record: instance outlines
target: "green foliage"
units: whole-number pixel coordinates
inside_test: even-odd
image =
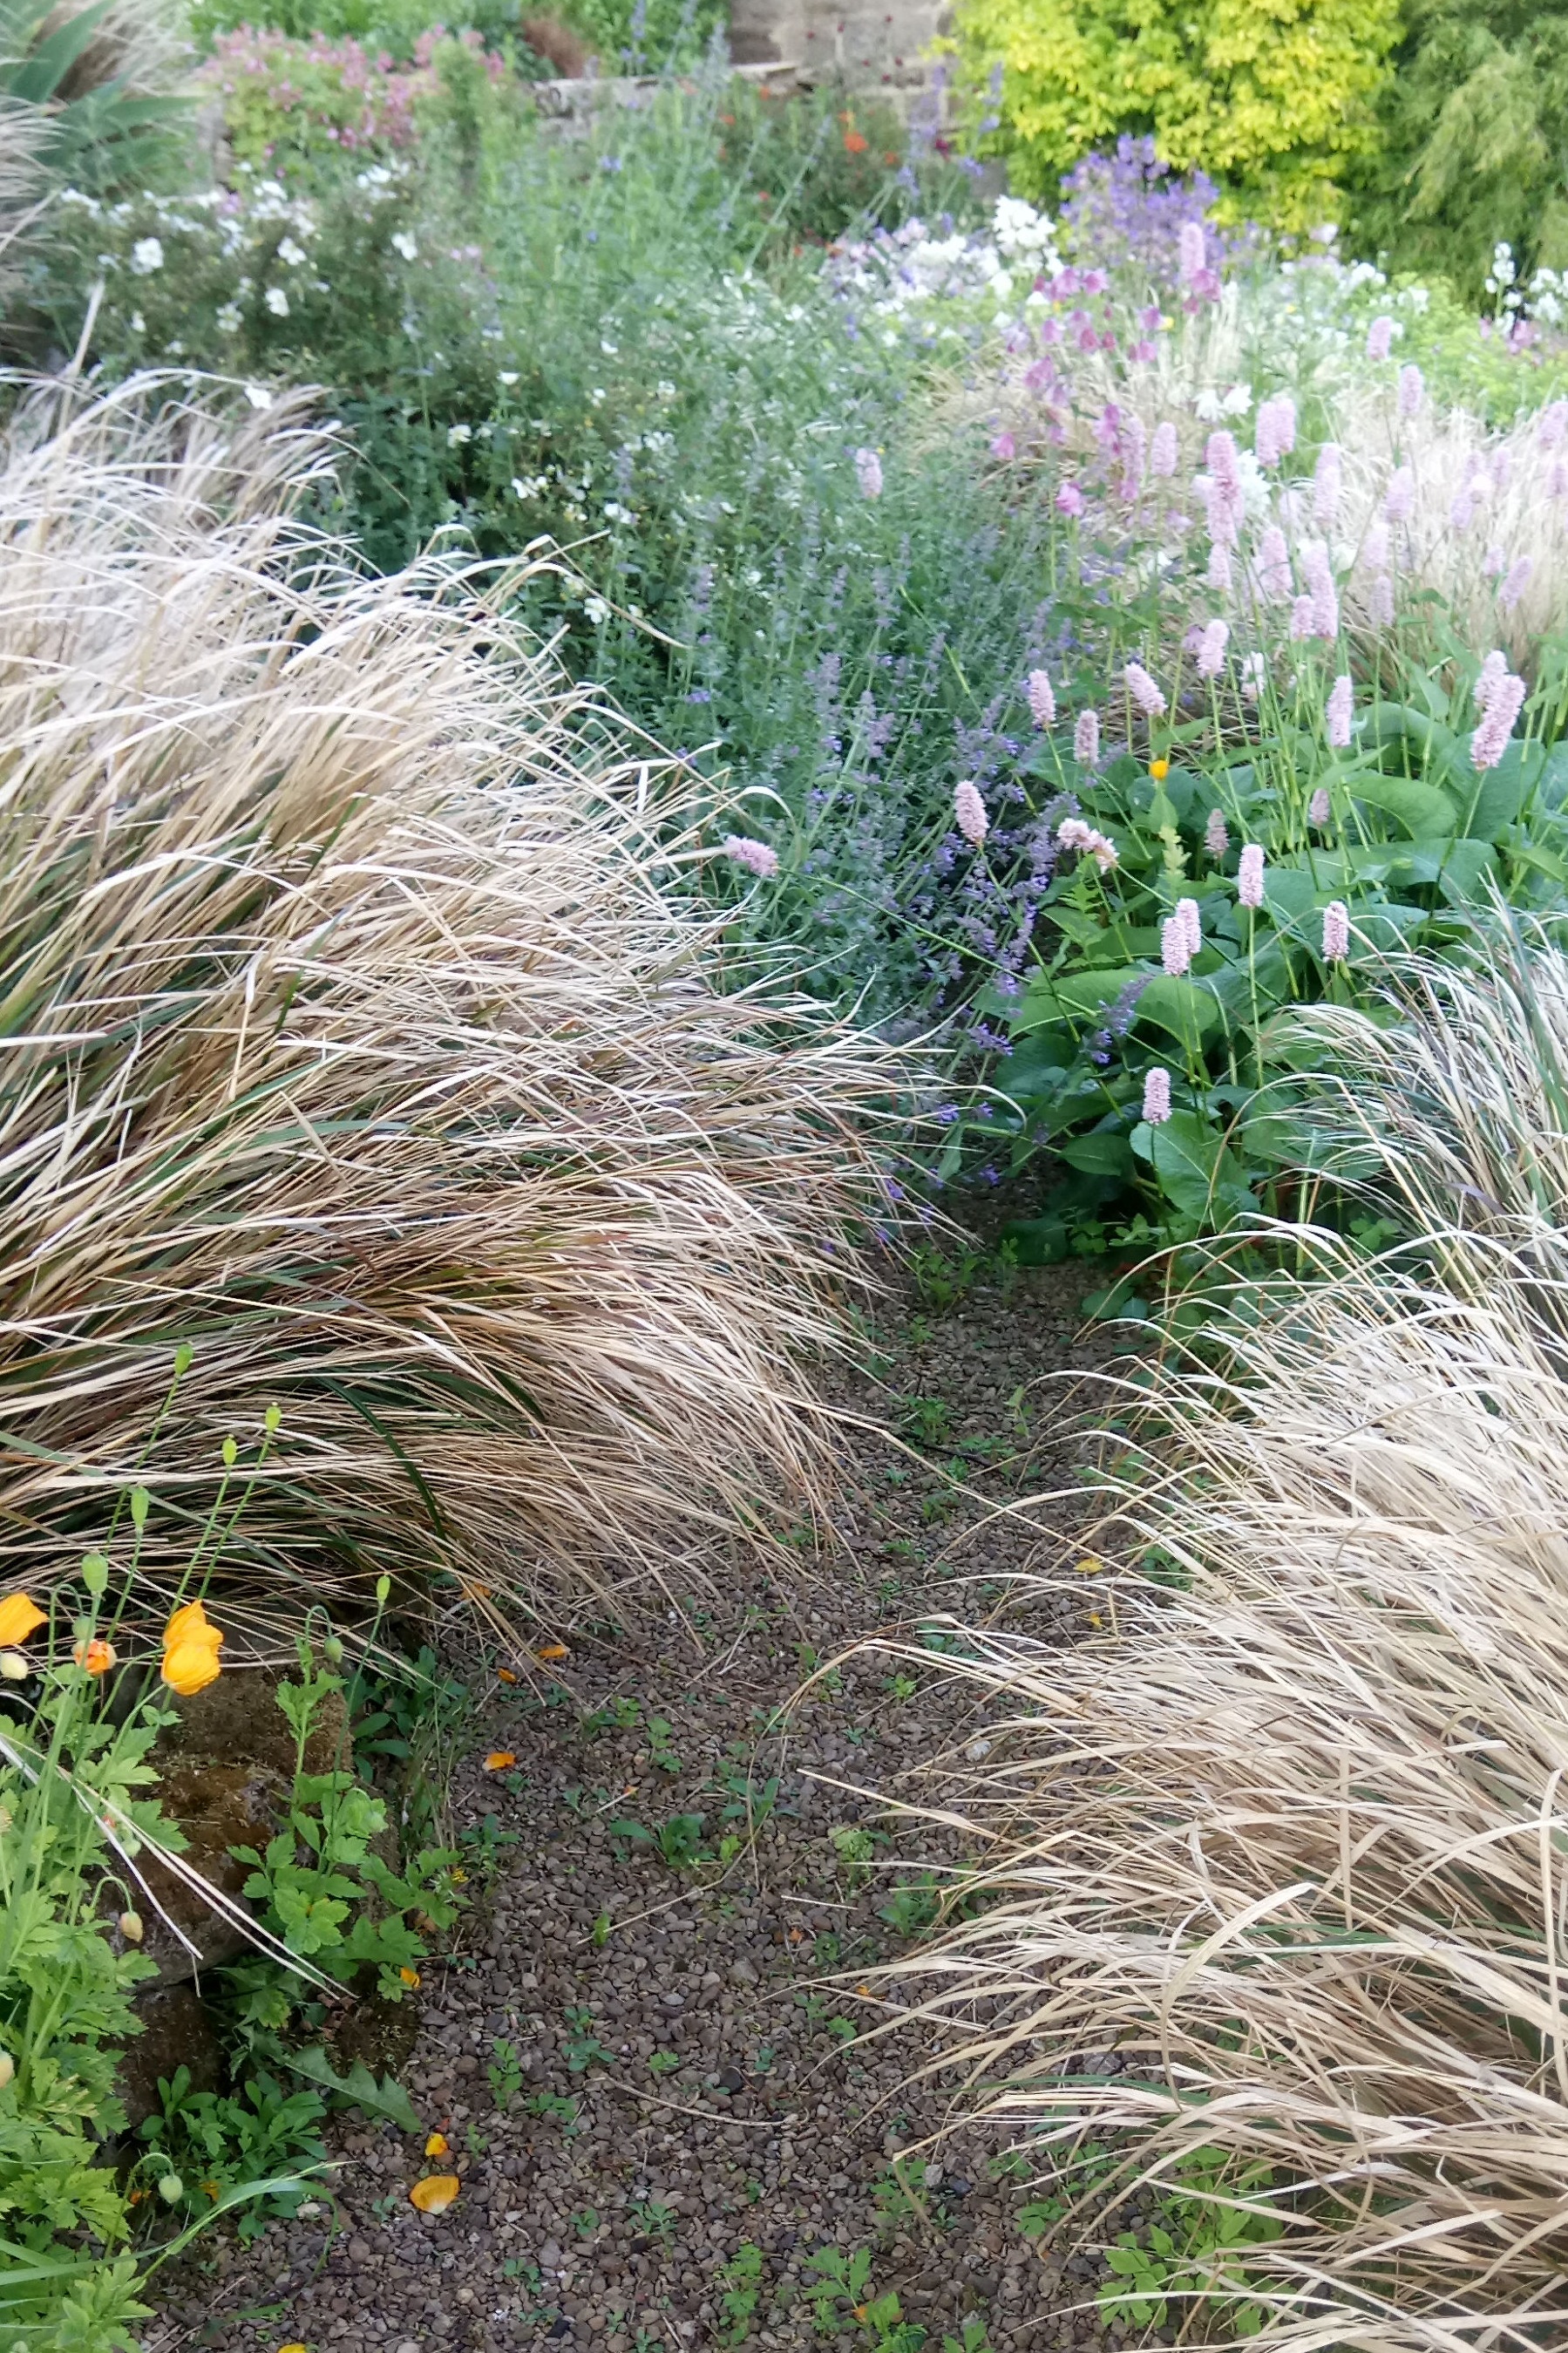
[[[93,0],[61,10],[49,0],[0,0],[0,106],[7,100],[34,116],[40,132],[39,163],[49,175],[103,195],[160,172],[177,150],[179,131],[189,117],[190,100],[148,86],[157,52],[138,55],[134,13],[117,10],[114,0]]]
[[[235,2095],[192,2092],[189,2069],[181,2065],[172,2080],[159,2079],[160,2107],[139,2129],[149,2153],[138,2169],[142,2179],[153,2183],[163,2204],[199,2219],[226,2193],[283,2172],[289,2177],[285,2187],[247,2204],[238,2219],[238,2235],[246,2242],[261,2235],[269,2219],[295,2214],[328,2158],[320,2130],[328,2105],[314,2090],[286,2091],[272,2074],[258,2069]]]
[[[750,2332],[761,2296],[763,2265],[761,2248],[749,2242],[742,2244],[731,2260],[721,2269],[720,2277],[724,2288],[720,2300],[721,2316],[720,2329],[722,2341],[733,2347],[742,2344]]]
[[[1480,298],[1498,242],[1507,242],[1525,275],[1540,265],[1560,269],[1568,262],[1568,188],[1563,180],[1568,144],[1568,10],[1521,0],[1412,0],[1406,10],[1394,67],[1378,100],[1379,138],[1362,161],[1352,226],[1365,250],[1387,250],[1397,268],[1446,274],[1473,301]]]
[[[1271,2168],[1260,2163],[1238,2165],[1218,2148],[1199,2148],[1183,2159],[1176,2171],[1180,2189],[1159,2199],[1162,2221],[1120,2233],[1106,2256],[1112,2277],[1099,2292],[1100,2310],[1105,2318],[1143,2327],[1165,2326],[1173,2306],[1185,2318],[1196,2299],[1217,2315],[1230,2333],[1244,2340],[1259,2333],[1266,2315],[1258,2298],[1258,2276],[1246,2252],[1278,2242],[1284,2227],[1264,2200],[1274,2179]]]
[[[1338,213],[1340,183],[1376,139],[1373,109],[1400,25],[1394,0],[965,0],[957,18],[959,52],[970,81],[986,90],[974,102],[1021,192],[1041,200],[1054,195],[1057,178],[1088,152],[1125,133],[1152,132],[1160,155],[1180,171],[1201,167],[1223,184],[1226,216],[1302,228]],[[986,79],[1001,67],[999,97]]]

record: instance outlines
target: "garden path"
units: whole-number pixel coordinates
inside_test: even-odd
[[[931,2051],[919,2031],[851,2039],[889,2010],[856,1995],[857,1973],[904,1947],[927,1908],[920,1869],[956,1852],[947,1835],[908,1825],[883,1838],[881,1811],[853,1788],[890,1790],[903,1770],[963,1736],[971,1699],[936,1675],[900,1677],[887,1660],[859,1658],[799,1691],[804,1674],[877,1628],[908,1628],[928,1610],[980,1611],[1039,1548],[1036,1533],[953,1497],[944,1463],[994,1497],[1016,1490],[1021,1472],[1020,1388],[1083,1361],[1079,1304],[1095,1274],[1079,1266],[1006,1281],[984,1271],[945,1309],[912,1296],[879,1318],[871,1363],[839,1377],[836,1402],[900,1431],[863,1437],[834,1556],[744,1591],[676,1593],[664,1627],[574,1652],[568,1672],[583,1709],[503,1694],[466,1733],[451,1798],[457,1826],[494,1869],[449,1957],[426,1968],[416,2039],[397,2067],[419,2113],[449,2139],[452,2156],[427,2158],[392,2126],[342,2121],[331,2199],[245,2249],[212,2242],[145,2339],[149,2353],[200,2345],[225,2352],[488,2353],[531,2343],[634,2353],[731,2344],[801,2348],[816,2342],[811,2259],[826,2247],[871,2259],[858,2301],[893,2292],[931,2353],[989,2345],[998,2353],[1089,2353],[1107,2341],[1092,2309],[1094,2263],[1058,2258],[1019,2225],[1028,2187],[995,2167],[1005,2140],[973,2127],[904,2168],[917,2199],[902,2194],[891,2160],[949,2116],[952,2082],[906,2080]],[[746,1804],[767,1817],[730,1865],[682,1870],[612,1826],[636,1820],[679,1851],[746,1831]],[[1061,1392],[1035,1389],[1030,1485],[1071,1482],[1072,1463],[1047,1440]],[[416,2212],[407,2192],[419,2175],[452,2168],[462,2179],[458,2200],[438,2219]],[[832,2327],[839,2353],[874,2353],[881,2340],[841,2302]],[[515,1771],[486,1773],[489,1749],[517,1752]]]

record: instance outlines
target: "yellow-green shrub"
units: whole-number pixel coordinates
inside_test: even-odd
[[[1337,215],[1340,176],[1373,137],[1373,108],[1400,24],[1397,0],[962,0],[956,43],[966,78],[976,90],[1002,66],[1000,93],[985,113],[987,144],[1009,154],[1016,187],[1036,198],[1054,195],[1056,177],[1088,152],[1124,132],[1152,132],[1160,154],[1178,169],[1204,168],[1223,183],[1226,213],[1299,228]]]

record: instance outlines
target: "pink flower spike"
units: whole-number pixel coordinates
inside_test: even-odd
[[[1029,673],[1026,686],[1026,696],[1036,725],[1043,731],[1054,725],[1057,718],[1057,706],[1051,681],[1045,669],[1036,669]]]
[[[1185,925],[1178,914],[1163,920],[1161,934],[1161,946],[1163,968],[1167,976],[1179,977],[1186,975],[1191,960],[1191,951]]]
[[[1224,811],[1217,806],[1210,809],[1205,827],[1204,839],[1206,854],[1214,860],[1222,860],[1227,852],[1229,844],[1228,829]]]
[[[1211,547],[1205,575],[1205,585],[1217,594],[1227,594],[1233,590],[1234,578],[1229,552],[1223,543],[1215,541]]]
[[[1303,595],[1295,598],[1292,607],[1289,633],[1292,642],[1300,642],[1310,639],[1314,634],[1314,600],[1310,596]]]
[[[1238,864],[1237,892],[1239,902],[1249,909],[1260,908],[1264,902],[1264,851],[1259,845],[1248,844],[1242,849]]]
[[[1321,527],[1331,528],[1337,519],[1342,492],[1342,459],[1339,445],[1328,442],[1321,449],[1314,471],[1314,519]]]
[[[1205,464],[1210,474],[1228,490],[1240,489],[1239,458],[1234,436],[1227,430],[1220,429],[1210,434],[1205,446]]]
[[[1343,902],[1334,900],[1324,908],[1322,921],[1322,956],[1325,963],[1343,962],[1348,956],[1350,950],[1350,930],[1348,911]]]
[[[1182,225],[1179,239],[1179,277],[1183,286],[1190,286],[1206,267],[1206,242],[1201,223],[1189,220]]]
[[[1398,382],[1398,409],[1402,417],[1413,417],[1418,414],[1423,404],[1425,389],[1424,378],[1421,369],[1415,364],[1407,364],[1400,372]]]
[[[1293,583],[1285,533],[1276,525],[1270,525],[1262,533],[1258,548],[1258,575],[1260,592],[1269,601],[1278,602],[1289,596]]]
[[[1326,788],[1320,786],[1311,795],[1308,810],[1308,821],[1313,828],[1320,829],[1324,828],[1331,822],[1331,809],[1330,796]]]
[[[1229,634],[1228,624],[1222,619],[1211,619],[1203,630],[1196,654],[1196,670],[1200,677],[1212,680],[1218,677],[1223,670]]]
[[[1361,550],[1361,558],[1371,569],[1377,570],[1386,567],[1389,558],[1391,540],[1388,523],[1380,516],[1373,516],[1367,525]]]
[[[1058,491],[1055,503],[1058,511],[1075,520],[1081,518],[1086,511],[1086,501],[1082,492],[1075,482],[1068,480],[1062,483]]]
[[[1370,598],[1370,612],[1373,626],[1380,628],[1392,628],[1394,621],[1394,600],[1392,578],[1385,573],[1380,575],[1373,580]]]
[[[732,835],[726,837],[721,846],[723,855],[762,879],[774,879],[780,866],[777,854],[772,847],[753,839]]]
[[[1123,675],[1128,693],[1146,717],[1163,716],[1167,709],[1165,698],[1147,670],[1136,661],[1129,661],[1124,667]]]
[[[1158,1125],[1167,1123],[1172,1115],[1172,1082],[1170,1071],[1155,1065],[1145,1073],[1142,1106],[1142,1119],[1148,1125]]]
[[[1508,672],[1508,659],[1501,650],[1494,649],[1486,656],[1479,669],[1473,691],[1477,708],[1485,713],[1499,687]]]
[[[882,494],[884,484],[880,460],[876,449],[862,447],[855,451],[853,460],[859,489],[863,497],[874,501]]]
[[[1325,730],[1327,741],[1331,748],[1345,749],[1350,744],[1352,735],[1352,681],[1348,674],[1341,674],[1336,679],[1328,699],[1325,712]]]
[[[1448,520],[1450,527],[1456,533],[1462,534],[1468,531],[1474,516],[1475,503],[1473,492],[1467,486],[1456,495],[1450,504]]]
[[[1327,639],[1336,638],[1339,629],[1339,603],[1329,553],[1325,543],[1312,543],[1301,551],[1302,570],[1311,595],[1313,635]]]
[[[1505,611],[1511,611],[1521,599],[1533,569],[1532,559],[1526,554],[1516,559],[1500,586],[1498,593],[1500,603]]]
[[[1162,478],[1174,477],[1178,460],[1178,445],[1175,427],[1171,421],[1164,421],[1156,427],[1151,441],[1149,458],[1151,474]]]
[[[1507,749],[1527,691],[1524,680],[1507,672],[1495,682],[1480,723],[1471,738],[1471,759],[1477,772],[1489,771],[1500,764]]]
[[[1100,754],[1100,729],[1097,711],[1089,709],[1080,712],[1075,724],[1074,740],[1074,757],[1080,766],[1092,769],[1098,765]]]
[[[989,828],[989,822],[983,800],[973,782],[966,779],[957,785],[954,795],[954,816],[960,832],[975,849],[984,846]]]
[[[1540,447],[1553,450],[1560,445],[1568,430],[1568,401],[1558,399],[1542,410],[1538,423],[1537,434]]]
[[[1203,943],[1201,912],[1198,901],[1190,896],[1178,899],[1174,910],[1174,917],[1184,925],[1184,933],[1190,955],[1195,957],[1200,952]]]
[[[1375,319],[1369,329],[1366,346],[1367,357],[1374,363],[1385,362],[1389,355],[1394,337],[1394,321],[1385,313]]]
[[[1568,494],[1568,463],[1559,457],[1553,460],[1546,475],[1546,495],[1553,501],[1559,501]]]
[[[1389,522],[1394,523],[1407,522],[1413,512],[1415,487],[1414,474],[1408,467],[1400,467],[1391,478],[1384,499],[1384,514]]]

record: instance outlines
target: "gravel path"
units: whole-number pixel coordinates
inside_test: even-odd
[[[558,1705],[500,1690],[465,1744],[451,1798],[455,1820],[489,1841],[494,1867],[450,1957],[426,1968],[416,2042],[397,2069],[421,2115],[451,2143],[438,2161],[387,2125],[338,2126],[340,2168],[318,2215],[275,2226],[250,2250],[212,2242],[146,2339],[150,2353],[191,2344],[255,2353],[300,2341],[313,2353],[406,2353],[563,2343],[626,2353],[721,2344],[870,2349],[877,2336],[849,2307],[814,2308],[819,2251],[870,2257],[858,2301],[893,2292],[933,2353],[973,2315],[995,2352],[1105,2343],[1094,2316],[1066,2311],[1095,2284],[1080,2258],[1066,2277],[1018,2222],[1028,2188],[997,2167],[1005,2144],[973,2127],[895,2172],[894,2158],[944,2121],[942,2082],[906,2080],[931,2050],[913,2031],[856,2041],[887,2010],[857,1995],[858,1973],[905,1947],[931,1908],[921,1868],[953,1859],[944,1833],[897,1826],[855,1788],[889,1790],[903,1769],[963,1735],[967,1697],[865,1658],[801,1683],[871,1630],[980,1604],[1039,1542],[1016,1521],[960,1539],[984,1514],[953,1498],[948,1468],[999,1495],[1017,1474],[1020,1388],[1072,1363],[1080,1295],[1097,1277],[1079,1266],[1003,1283],[984,1275],[945,1309],[913,1299],[879,1325],[869,1370],[840,1378],[839,1402],[897,1427],[919,1461],[884,1438],[863,1441],[834,1557],[803,1556],[800,1577],[676,1599],[662,1635],[574,1643]],[[1038,1389],[1028,1402],[1034,1483],[1072,1475],[1037,1444],[1059,1408]],[[414,2180],[448,2167],[462,2179],[456,2204],[428,2220],[408,2203]],[[486,1772],[489,1748],[516,1751],[515,1770]]]

